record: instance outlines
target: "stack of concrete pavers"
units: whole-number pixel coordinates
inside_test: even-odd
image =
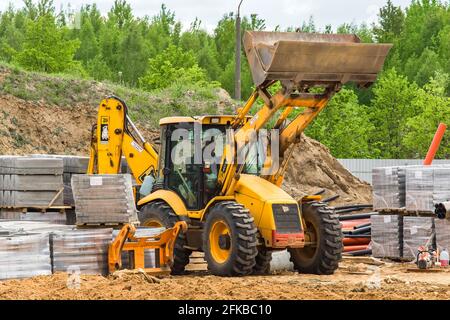
[[[43,275],[48,275],[52,273],[49,239],[49,234],[57,230],[63,230],[71,227],[40,222],[20,221],[0,221],[0,279],[22,278]]]
[[[64,173],[63,177],[64,187],[64,201],[65,205],[72,206],[76,205],[75,204],[71,184],[72,175],[77,174],[86,174],[89,162],[89,157],[69,156],[62,157],[64,165]]]
[[[112,239],[112,228],[102,228],[100,229],[82,229],[57,231],[51,234],[52,262],[53,272],[79,272],[83,274],[99,274],[106,275],[108,272],[108,249]]]
[[[407,167],[406,174],[406,209],[410,211],[428,212],[433,213],[435,208],[435,204],[443,202],[450,201],[450,166],[446,165],[438,165],[434,166],[415,166]]]
[[[405,167],[396,166],[394,167],[386,167],[374,168],[372,171],[373,199],[373,205],[375,210],[394,208],[401,208],[405,206]]]
[[[64,204],[68,206],[74,206],[74,202],[72,190],[71,185],[71,178],[73,174],[83,174],[87,173],[88,166],[89,162],[89,157],[82,156],[60,155],[35,154],[29,156],[36,158],[53,158],[62,159],[63,163],[63,173],[64,195]]]
[[[450,250],[450,220],[448,219],[435,219],[435,223],[436,245],[439,250],[447,249],[445,250]]]
[[[403,223],[402,216],[396,215],[371,215],[371,240],[372,256],[379,258],[384,258],[399,259],[402,257],[403,243],[402,245]]]
[[[116,224],[133,223],[137,223],[138,221],[132,186],[132,179],[130,174],[119,174],[117,175],[73,175],[71,183],[75,201],[76,219],[77,225],[94,224],[108,224],[112,225]]]
[[[433,206],[431,209],[432,212],[434,212],[434,204],[450,201],[450,166],[446,165],[434,166],[433,177]]]
[[[424,246],[430,248],[434,248],[435,239],[434,236],[434,217],[419,217],[407,216],[403,218],[403,258],[411,260],[415,259],[417,255],[420,246]]]
[[[2,156],[0,160],[0,207],[5,208],[49,207],[50,206],[63,206],[63,163],[61,159],[8,156]]]

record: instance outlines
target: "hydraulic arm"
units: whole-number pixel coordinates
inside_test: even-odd
[[[265,127],[272,118],[276,119],[272,128],[279,131],[278,154],[267,154],[263,167],[270,167],[277,156],[279,167],[263,177],[280,187],[294,145],[298,142],[301,135],[314,118],[323,110],[332,97],[346,82],[353,82],[360,86],[365,87],[373,83],[382,67],[391,44],[363,44],[355,35],[316,34],[269,32],[255,32],[247,31],[244,37],[244,45],[253,79],[257,87],[244,106],[240,110],[232,126],[237,132],[228,137],[229,144],[226,146],[218,179],[222,195],[232,195],[238,180],[245,167],[245,160],[238,163],[237,159],[246,159],[247,148],[238,148],[249,141],[249,135]],[[254,105],[259,97],[263,102],[251,119],[244,124],[243,121]],[[282,86],[275,94],[271,94],[278,83]]]
[[[142,184],[146,176],[150,174],[155,174],[158,161],[158,155],[154,147],[148,142],[144,138],[137,129],[127,114],[127,107],[124,101],[116,97],[112,96],[100,102],[97,123],[92,127],[92,132],[90,152],[90,160],[88,168],[88,174],[117,174],[121,172],[121,164],[122,156],[124,156],[131,171],[138,184]]]

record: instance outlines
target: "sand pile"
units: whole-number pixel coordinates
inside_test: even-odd
[[[339,163],[331,154],[328,148],[315,140],[303,135],[300,143],[297,145],[292,158],[289,163],[284,182],[283,187],[288,193],[297,198],[307,194],[311,194],[316,192],[323,188],[327,191],[324,194],[325,197],[337,194],[341,196],[331,204],[344,203],[371,203],[371,186],[367,183],[354,176]]]

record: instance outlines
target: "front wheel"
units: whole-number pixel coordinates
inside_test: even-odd
[[[214,275],[223,276],[239,276],[251,274],[256,263],[255,259],[257,254],[257,230],[253,222],[254,220],[246,208],[234,201],[223,201],[214,205],[209,212],[205,223],[203,237],[203,247],[209,271]]]
[[[341,226],[337,214],[324,203],[316,202],[310,202],[302,205],[302,214],[305,224],[305,232],[307,244],[304,248],[293,248],[287,249],[290,253],[292,261],[296,270],[301,273],[316,274],[333,274],[338,267],[339,261],[341,260],[343,247]]]
[[[163,201],[155,201],[147,204],[140,210],[139,219],[142,226],[151,227],[159,227],[172,228],[179,219],[177,215],[167,203]],[[185,248],[186,242],[186,235],[180,232],[175,242],[173,253],[173,264],[171,267],[171,274],[176,275],[185,274],[185,265],[189,264],[189,258],[192,252],[191,250]]]

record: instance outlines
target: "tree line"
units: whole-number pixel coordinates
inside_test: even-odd
[[[178,82],[190,84],[194,87],[222,87],[233,95],[234,80],[235,14],[225,13],[212,32],[207,32],[198,18],[188,26],[182,26],[173,11],[162,4],[159,13],[153,16],[137,17],[126,0],[115,0],[109,12],[103,17],[95,4],[85,5],[77,13],[67,8],[57,11],[52,0],[24,0],[23,8],[16,8],[11,4],[0,16],[0,60],[33,71],[70,74],[80,77],[113,82],[149,91],[162,89]],[[450,4],[436,0],[413,0],[407,8],[396,7],[390,0],[379,10],[377,22],[371,25],[348,23],[335,27],[328,25],[321,29],[316,26],[312,17],[285,30],[275,27],[276,31],[290,31],[357,34],[366,43],[394,43],[381,75],[372,88],[363,90],[350,86],[343,87],[306,133],[327,145],[337,158],[412,158],[423,157],[439,122],[450,123]],[[267,30],[265,20],[255,14],[242,18],[242,30]],[[254,88],[246,59],[242,59],[242,97],[248,97]],[[448,157],[450,152],[450,140],[447,134],[437,156]]]

